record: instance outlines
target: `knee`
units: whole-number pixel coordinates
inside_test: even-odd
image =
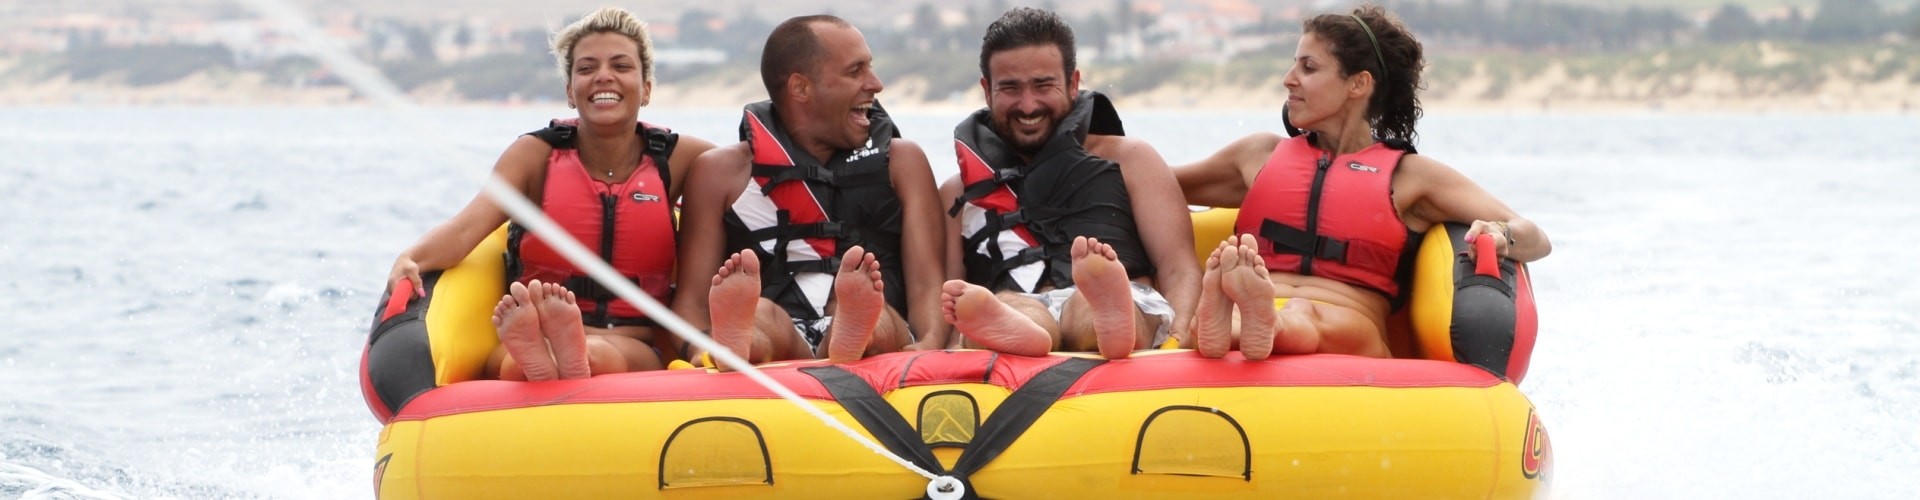
[[[623,350],[612,342],[600,335],[588,335],[586,341],[590,373],[595,375],[630,371],[627,355]]]

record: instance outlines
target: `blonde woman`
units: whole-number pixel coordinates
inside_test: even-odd
[[[623,9],[605,7],[574,22],[553,37],[552,50],[564,78],[567,105],[577,110],[577,117],[554,120],[546,128],[518,137],[500,157],[492,170],[640,288],[664,303],[671,299],[676,237],[672,209],[694,158],[713,147],[712,143],[637,120],[639,109],[648,104],[654,80],[653,49],[645,24]],[[538,236],[513,228],[509,240],[509,293],[502,297],[492,316],[501,340],[487,367],[488,377],[532,381],[585,378],[593,374],[659,369],[673,354],[668,337],[649,317],[586,277]],[[420,273],[450,267],[466,256],[483,238],[509,219],[506,213],[483,193],[450,219],[429,232],[396,259],[389,276],[389,289],[401,279],[409,279],[424,296]]]

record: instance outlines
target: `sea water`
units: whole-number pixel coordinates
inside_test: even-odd
[[[0,498],[368,498],[378,424],[364,406],[355,370],[392,256],[470,201],[500,151],[517,135],[572,112],[563,108],[431,109],[406,114],[367,109],[74,108],[0,109]],[[1435,112],[1421,122],[1420,151],[1452,166],[1548,231],[1556,251],[1532,267],[1541,320],[1532,369],[1523,387],[1548,425],[1554,449],[1553,497],[1566,498],[1914,498],[1920,490],[1920,312],[1920,121],[1910,115],[1542,116]],[[1272,110],[1127,113],[1127,132],[1153,143],[1171,164],[1197,161],[1239,136],[1282,128]],[[943,179],[954,171],[950,135],[960,111],[895,110],[905,136],[920,143]],[[736,139],[739,110],[646,109],[641,117],[717,143]]]

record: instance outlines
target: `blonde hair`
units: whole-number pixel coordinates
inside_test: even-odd
[[[615,7],[604,7],[581,18],[553,35],[551,42],[552,52],[556,59],[565,82],[571,83],[573,56],[573,50],[580,40],[591,34],[608,33],[618,33],[631,39],[637,43],[643,78],[647,85],[654,84],[654,60],[653,47],[645,24],[626,10]]]

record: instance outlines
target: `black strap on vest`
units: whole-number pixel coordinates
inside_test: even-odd
[[[1318,259],[1324,259],[1342,263],[1346,263],[1347,251],[1346,241],[1313,234],[1301,229],[1269,219],[1263,219],[1258,235],[1272,242],[1276,253],[1288,253],[1311,256]]]
[[[925,470],[960,480],[966,487],[966,499],[980,498],[968,477],[987,465],[1013,443],[1070,388],[1091,369],[1106,362],[1102,359],[1075,357],[1043,370],[1012,393],[982,424],[964,450],[951,471],[946,470],[923,441],[919,432],[866,381],[838,366],[801,367],[800,371],[818,379],[839,404],[885,447]]]
[[[635,317],[612,316],[609,312],[611,301],[619,299],[617,295],[594,279],[584,275],[569,276],[562,285],[580,297],[588,297],[599,305],[594,312],[582,311],[583,324],[591,327],[634,326],[656,327],[660,324],[650,317],[643,316]],[[627,280],[643,290],[636,276],[624,276]]]
[[[670,160],[672,152],[677,146],[679,135],[669,129],[648,127],[645,123],[636,123],[636,134],[641,135],[646,141],[645,155],[652,156],[664,186],[671,186],[671,173]],[[578,126],[550,120],[548,127],[523,134],[534,136],[556,149],[574,149],[578,133]]]
[[[842,173],[815,165],[799,165],[788,167],[766,167],[755,165],[752,170],[752,176],[769,178],[768,187],[791,181],[803,181],[820,183],[845,188],[891,184],[890,172],[883,169],[875,169],[865,172]]]

